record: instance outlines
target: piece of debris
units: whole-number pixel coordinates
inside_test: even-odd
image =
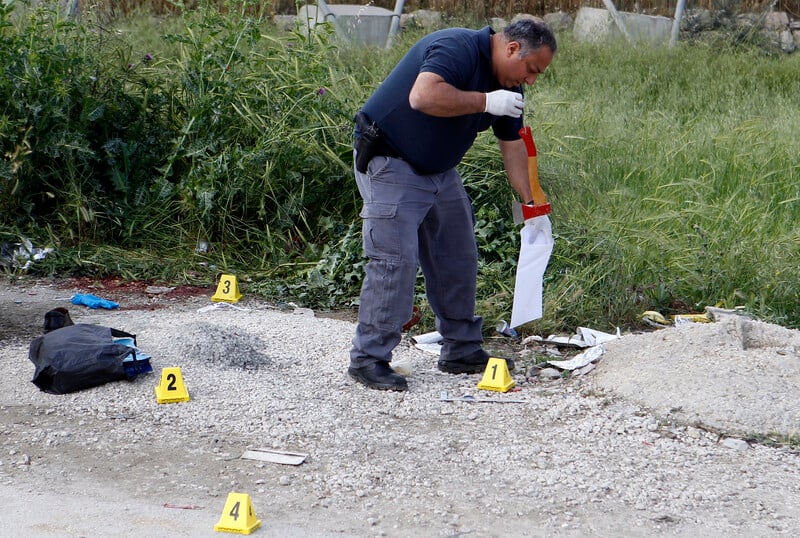
[[[596,345],[570,359],[561,361],[555,360],[547,361],[547,363],[558,368],[566,370],[574,370],[582,368],[589,364],[594,362],[601,358],[605,350],[604,345]]]
[[[660,328],[665,328],[671,325],[670,321],[665,318],[662,314],[656,311],[645,311],[640,315],[640,319],[647,324],[653,327]]]
[[[168,293],[174,290],[174,287],[156,286],[146,286],[145,292],[149,294],[161,294]]]
[[[596,368],[596,366],[593,362],[583,367],[577,369],[573,371],[573,375],[579,376],[588,374]]]
[[[415,347],[430,354],[439,355],[442,347],[441,343],[443,339],[442,335],[437,330],[432,332],[426,333],[412,337],[412,339],[415,343]]]
[[[511,327],[509,325],[505,320],[500,320],[496,326],[496,332],[502,335],[514,338],[518,337],[518,333]]]
[[[640,315],[640,319],[649,325],[658,328],[665,328],[673,325],[677,326],[687,323],[709,323],[719,321],[725,317],[746,315],[743,311],[744,307],[738,307],[733,310],[707,306],[702,313],[675,314],[668,319],[660,313],[656,311],[645,311]]]
[[[207,306],[201,308],[196,311],[199,313],[203,313],[219,309],[225,309],[230,308],[235,310],[244,311],[249,311],[249,309],[245,307],[241,307],[230,303],[222,302],[217,302]]]
[[[276,450],[264,448],[259,448],[248,450],[243,453],[241,459],[248,459],[295,466],[302,464],[308,456],[308,454]]]
[[[74,294],[71,300],[71,303],[77,305],[83,305],[93,309],[101,308],[108,309],[114,309],[119,308],[119,304],[115,302],[90,294]]]
[[[736,450],[746,450],[750,448],[749,444],[745,441],[740,439],[731,438],[727,438],[722,441],[722,445],[728,448]]]
[[[713,321],[706,312],[702,314],[677,314],[672,316],[673,321],[676,325],[680,325],[686,323],[710,323]]]
[[[412,311],[412,317],[402,326],[402,331],[408,331],[417,324],[421,320],[422,316],[422,312],[418,306],[414,305]]]
[[[718,322],[732,318],[740,318],[742,317],[752,319],[751,315],[745,311],[745,307],[743,306],[732,309],[727,309],[715,307],[707,306],[705,310],[708,315],[713,321]]]
[[[451,402],[489,403],[526,403],[525,400],[502,399],[486,398],[479,398],[469,395],[465,395],[460,397],[450,398],[448,395],[448,391],[444,390],[440,392],[440,401]]]
[[[402,358],[393,359],[390,364],[390,367],[397,373],[404,376],[411,376],[413,372],[413,366],[410,357],[400,357]]]
[[[576,334],[569,336],[561,336],[551,335],[546,338],[538,336],[532,336],[524,339],[522,343],[527,344],[533,342],[544,344],[556,345],[561,347],[586,348],[598,345],[609,341],[618,339],[622,337],[618,327],[615,335],[583,327],[578,327]]]
[[[21,243],[3,243],[0,247],[0,264],[8,267],[26,270],[30,268],[34,261],[39,261],[43,259],[55,249],[49,247],[45,249],[34,247],[31,241],[23,237]]]
[[[202,509],[202,507],[201,506],[193,505],[179,505],[170,503],[166,503],[163,505],[165,508],[178,509],[185,509],[189,510]]]
[[[292,302],[289,302],[288,305],[294,309],[293,314],[297,315],[301,315],[313,317],[315,316],[314,310],[307,308],[303,308]]]
[[[555,368],[541,368],[538,373],[539,377],[546,379],[552,379],[550,380],[561,378],[562,372]]]

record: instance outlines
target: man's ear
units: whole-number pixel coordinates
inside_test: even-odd
[[[517,41],[509,41],[506,45],[506,53],[508,58],[512,57],[516,54],[521,50],[521,44]]]

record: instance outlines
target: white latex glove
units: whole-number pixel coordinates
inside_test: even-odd
[[[486,105],[484,111],[496,116],[509,116],[515,118],[522,116],[524,105],[524,100],[522,95],[516,92],[505,90],[497,90],[492,92],[486,93]]]

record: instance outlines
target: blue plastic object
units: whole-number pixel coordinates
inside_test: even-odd
[[[134,349],[135,353],[128,356],[123,359],[123,366],[128,377],[132,379],[138,375],[154,372],[150,360],[152,357],[148,354],[141,351],[135,344],[133,338],[123,337],[114,339],[115,343],[123,344]]]
[[[93,309],[101,308],[110,309],[118,308],[120,304],[89,294],[74,294],[71,300],[71,304],[84,305]]]

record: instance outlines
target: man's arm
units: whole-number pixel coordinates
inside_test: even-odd
[[[528,169],[528,156],[524,141],[521,139],[510,141],[498,140],[503,159],[504,165],[511,185],[520,197],[523,203],[529,202],[533,199],[529,182]]]
[[[475,91],[462,91],[448,83],[439,75],[431,72],[422,72],[418,76],[409,94],[409,103],[412,109],[419,111],[432,116],[445,117],[450,117],[484,112],[486,105],[486,94]]]

